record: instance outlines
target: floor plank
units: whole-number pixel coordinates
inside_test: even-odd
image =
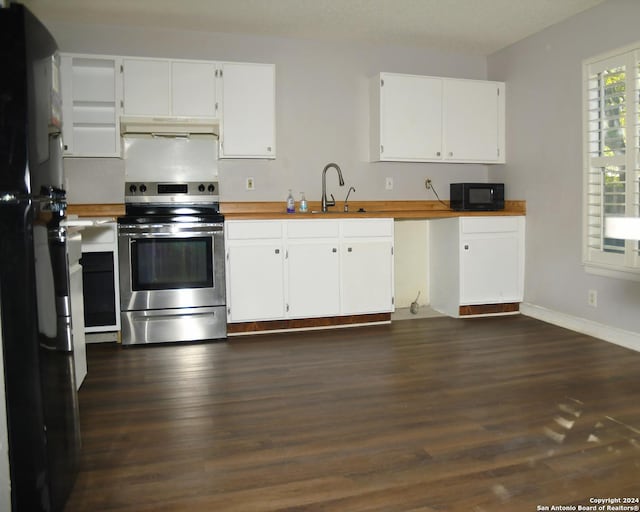
[[[358,512],[391,511],[532,511],[546,505],[589,505],[590,497],[640,497],[640,354],[523,316],[474,319],[425,318],[357,328],[247,336],[224,342],[124,348],[109,344],[88,345],[89,374],[79,393],[83,439],[81,470],[65,512],[96,511],[136,512],[155,511],[335,511]]]

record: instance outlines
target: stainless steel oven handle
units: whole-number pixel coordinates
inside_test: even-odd
[[[171,228],[156,226],[123,225],[119,227],[119,236],[151,237],[177,237],[210,236],[222,233],[224,229],[222,225],[202,226],[198,226],[198,229],[189,228],[185,229],[176,229],[173,225]]]
[[[222,222],[214,223],[206,223],[202,222],[192,223],[184,223],[176,222],[174,223],[144,224],[120,224],[120,228],[141,229],[153,229],[173,227],[188,228],[204,228],[223,229],[224,224]]]
[[[222,231],[216,232],[211,231],[201,232],[190,231],[188,232],[176,232],[172,233],[154,232],[150,232],[122,233],[119,235],[123,237],[138,238],[190,238],[206,236],[214,236],[218,234],[222,234]]]

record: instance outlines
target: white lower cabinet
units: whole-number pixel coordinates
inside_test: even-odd
[[[381,221],[377,219],[364,219],[362,220],[347,220],[343,222],[341,249],[341,284],[342,314],[363,314],[394,311],[393,238],[393,221],[385,219]]]
[[[238,322],[282,319],[285,314],[284,274],[284,255],[282,233],[282,223],[278,221],[229,221],[225,223],[226,247],[226,271],[228,318],[229,322]]]
[[[226,221],[228,321],[233,322],[321,317],[386,312],[393,311],[393,219],[331,220],[300,219],[296,220],[251,221]]]
[[[287,223],[287,291],[287,312],[289,318],[298,318],[332,316],[340,314],[340,302],[339,231],[340,225],[338,220],[299,220]]]
[[[523,300],[524,280],[524,239],[525,217],[518,216],[488,217],[463,217],[430,221],[430,287],[431,307],[450,316],[461,316],[460,306],[476,306],[518,303]]]

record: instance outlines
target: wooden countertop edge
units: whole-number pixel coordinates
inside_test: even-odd
[[[67,208],[67,215],[78,215],[78,217],[111,217],[115,218],[119,216],[123,216],[125,213],[125,208],[124,204],[69,204]]]
[[[517,201],[506,201],[505,209],[500,211],[482,212],[460,212],[447,209],[438,201],[355,201],[349,203],[349,212],[340,211],[341,204],[331,208],[330,213],[303,213],[287,214],[283,202],[222,202],[219,208],[227,220],[274,219],[327,218],[381,218],[408,219],[432,219],[465,216],[497,216],[526,215],[526,200]],[[81,217],[117,217],[125,214],[124,204],[72,204],[68,206],[67,213]],[[309,201],[309,212],[321,210],[319,201]],[[361,207],[366,212],[357,212]]]

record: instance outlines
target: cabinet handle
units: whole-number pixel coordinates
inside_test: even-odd
[[[337,248],[332,248],[332,253],[336,253],[337,252]]]
[[[467,244],[464,245],[464,250],[469,250],[469,245]]]
[[[267,147],[267,152],[271,152],[272,150],[272,148],[271,147]]]
[[[453,152],[449,152],[449,156],[452,157],[453,156]]]
[[[280,254],[280,249],[275,249],[275,254]]]
[[[346,250],[350,253],[352,252],[352,248],[350,247]]]
[[[436,154],[436,156],[440,157],[441,156],[441,152],[439,150]]]

